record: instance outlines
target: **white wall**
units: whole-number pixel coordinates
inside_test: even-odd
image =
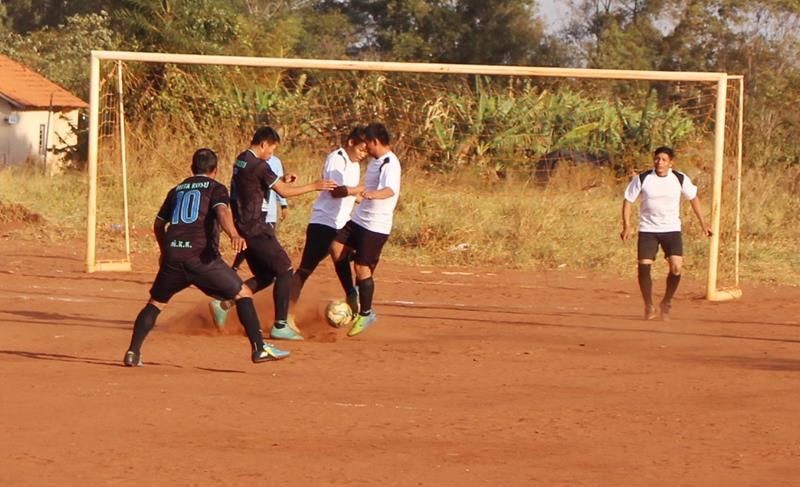
[[[15,110],[6,100],[0,100],[0,165],[18,165],[23,163],[29,158],[35,159],[40,165],[43,161],[39,157],[39,137],[40,125],[48,125],[48,114],[46,110],[38,111],[23,111]],[[52,155],[52,149],[73,145],[77,142],[77,136],[72,130],[70,124],[77,127],[78,109],[64,112],[53,112],[50,117],[48,145],[51,150],[48,154],[48,168],[56,171],[62,162]],[[17,115],[19,121],[13,126],[6,121],[12,113]]]

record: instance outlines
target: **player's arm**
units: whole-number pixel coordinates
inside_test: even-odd
[[[360,185],[352,187],[348,186],[341,185],[334,188],[331,192],[331,196],[335,198],[343,198],[349,196],[357,196],[365,190],[364,185]]]
[[[378,200],[392,198],[395,194],[394,190],[390,187],[385,187],[379,190],[367,191],[365,190],[361,192],[361,195],[364,200]]]
[[[333,189],[337,186],[336,182],[331,180],[319,180],[309,184],[301,186],[292,186],[284,181],[284,178],[276,180],[278,181],[270,188],[276,192],[276,193],[285,198],[293,197],[314,191],[329,191]]]
[[[624,241],[628,240],[631,232],[630,227],[630,220],[632,212],[632,203],[627,200],[628,199],[623,198],[622,215],[622,220],[623,228],[620,234],[621,239]]]
[[[705,235],[709,237],[713,235],[711,228],[707,226],[704,219],[700,202],[697,196],[690,200],[690,204],[694,212],[697,217],[703,231]]]
[[[153,226],[153,232],[159,246],[160,251],[163,256],[166,250],[166,227],[168,222],[160,217],[157,216],[154,221]]]
[[[238,234],[233,221],[232,213],[227,205],[221,204],[217,204],[214,209],[221,229],[225,233],[230,237],[232,249],[238,252],[246,250],[246,244],[243,238]]]

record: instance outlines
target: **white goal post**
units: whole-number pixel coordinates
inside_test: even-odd
[[[741,189],[743,90],[739,90],[737,166],[735,277],[735,288],[722,290],[717,287],[724,152],[727,86],[729,79],[738,80],[743,87],[743,77],[717,72],[682,72],[511,66],[357,61],[251,57],[112,51],[92,51],[90,61],[90,100],[88,166],[89,187],[88,194],[86,257],[86,272],[131,270],[127,212],[127,205],[124,133],[120,133],[122,143],[121,156],[125,218],[126,259],[113,261],[100,261],[96,259],[97,203],[97,178],[100,102],[100,61],[242,66],[273,68],[421,73],[599,79],[661,81],[712,82],[717,83],[715,118],[713,176],[711,206],[713,235],[710,240],[706,298],[713,301],[725,300],[740,297],[742,291],[738,288],[739,230],[739,201]],[[124,132],[124,122],[121,118],[120,131]]]

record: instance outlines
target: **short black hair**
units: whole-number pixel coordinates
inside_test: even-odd
[[[675,157],[675,153],[673,149],[669,147],[665,146],[661,146],[661,147],[656,148],[653,155],[655,157],[662,153],[667,155],[670,159],[674,159]]]
[[[377,122],[372,122],[365,127],[366,135],[366,140],[378,140],[381,144],[389,146],[390,142],[390,136],[389,132],[385,126],[381,123]]]
[[[217,168],[218,162],[217,155],[211,149],[205,148],[200,148],[193,154],[191,168],[194,175],[210,174]]]
[[[281,140],[279,135],[276,130],[271,127],[265,126],[266,127],[261,127],[256,130],[251,141],[251,145],[259,145],[263,142],[266,141],[271,144],[276,144]]]
[[[353,141],[354,144],[359,144],[367,142],[367,137],[366,126],[358,125],[353,128],[350,132],[344,139],[342,145],[347,145],[348,141]]]

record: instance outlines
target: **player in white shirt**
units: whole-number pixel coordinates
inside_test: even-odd
[[[384,124],[372,123],[366,127],[366,150],[373,159],[368,164],[364,181],[364,189],[359,195],[362,200],[355,210],[352,217],[337,234],[331,246],[331,254],[336,263],[346,258],[351,251],[355,251],[355,267],[360,309],[347,336],[356,336],[375,323],[377,316],[372,310],[374,287],[373,275],[380,258],[381,251],[391,232],[394,211],[400,194],[401,166],[399,160],[390,147],[390,135]]]
[[[692,208],[706,236],[712,236],[711,230],[705,223],[697,194],[697,188],[686,175],[672,169],[675,151],[668,147],[659,147],[654,152],[654,168],[636,175],[625,189],[622,213],[623,229],[620,235],[623,241],[628,240],[631,234],[630,219],[633,205],[640,195],[641,201],[637,250],[639,286],[645,303],[644,317],[648,320],[656,318],[656,313],[652,298],[651,268],[660,245],[669,264],[665,295],[660,304],[661,316],[663,320],[670,320],[671,302],[680,281],[683,250],[680,215],[680,200],[682,196],[689,200]]]
[[[365,126],[357,126],[348,135],[341,146],[326,157],[322,173],[324,178],[335,181],[338,185],[333,191],[320,193],[313,205],[311,217],[306,232],[306,239],[300,265],[294,273],[290,301],[290,316],[292,316],[295,305],[299,299],[304,284],[319,264],[330,252],[331,245],[338,232],[348,221],[357,196],[365,187],[359,186],[360,174],[360,161],[367,157]],[[358,292],[354,285],[352,272],[349,258],[344,258],[334,262],[336,274],[345,293],[347,302],[356,313],[358,309]]]

